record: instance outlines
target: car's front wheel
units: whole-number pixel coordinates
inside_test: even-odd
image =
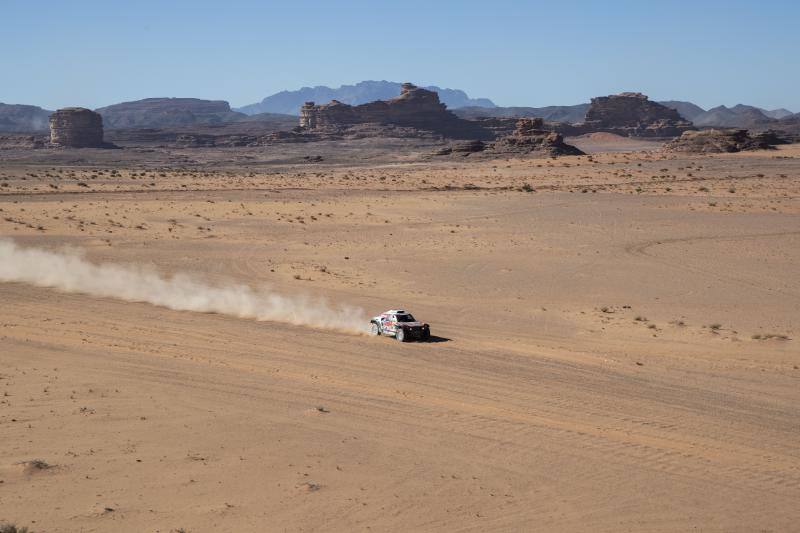
[[[380,329],[376,323],[372,322],[370,325],[370,334],[376,336],[380,335],[381,334]]]
[[[400,328],[398,328],[395,335],[396,339],[401,342],[405,342],[406,338],[404,329]]]

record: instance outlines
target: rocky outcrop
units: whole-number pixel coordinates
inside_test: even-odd
[[[462,109],[457,112],[462,118],[470,118],[490,129],[497,135],[502,135],[511,117],[531,117],[542,118],[547,121],[544,126],[536,128],[555,131],[563,135],[572,136],[601,132],[606,132],[628,137],[675,137],[686,131],[694,129],[692,123],[684,119],[676,110],[649,100],[647,96],[637,93],[622,93],[618,95],[593,98],[590,104],[583,104],[575,106],[557,106],[542,108],[499,108],[482,110]]]
[[[448,137],[470,139],[489,139],[493,135],[473,122],[459,118],[446,109],[446,105],[440,102],[437,93],[416,86],[410,83],[403,83],[400,96],[389,100],[381,100],[353,106],[334,100],[327,104],[318,105],[313,102],[306,102],[300,110],[300,127],[306,130],[336,130],[358,124],[367,124],[371,123],[407,127],[436,132]]]
[[[506,118],[540,118],[550,122],[558,122],[570,124],[581,123],[584,119],[589,103],[569,106],[525,107],[464,107],[453,111],[456,115],[465,119]]]
[[[96,147],[104,147],[103,136],[103,120],[99,114],[86,108],[74,107],[57,110],[49,117],[50,131],[50,140],[53,145],[75,148]]]
[[[447,146],[436,151],[434,154],[438,156],[454,154],[467,155],[474,153],[482,152],[488,147],[483,141],[477,140],[472,140],[470,141],[464,141]]]
[[[141,100],[120,103],[95,110],[102,115],[107,128],[158,128],[207,124],[220,124],[247,119],[246,115],[232,111],[228,102],[197,99],[193,98],[149,98]]]
[[[680,135],[685,131],[694,129],[692,123],[682,118],[676,110],[649,100],[647,96],[640,93],[627,93],[593,98],[587,111],[582,127],[583,133],[606,132],[633,137],[674,137]]]
[[[48,139],[45,135],[34,135],[15,133],[9,133],[7,134],[0,134],[0,150],[13,149],[29,149],[46,148]]]
[[[515,131],[509,135],[499,138],[489,146],[488,151],[497,154],[529,154],[533,153],[552,156],[565,155],[583,155],[582,151],[571,145],[564,143],[562,135],[555,131],[544,129],[544,120],[537,118],[524,118],[517,121]]]
[[[498,135],[495,141],[488,143],[478,140],[473,140],[450,144],[434,152],[433,156],[469,156],[475,154],[484,154],[489,157],[535,155],[542,156],[583,155],[582,151],[575,147],[564,142],[561,134],[551,129],[545,129],[553,125],[545,123],[541,118],[523,118],[515,121],[515,126],[513,130],[502,135]],[[487,120],[511,120],[509,119],[483,119]]]
[[[766,130],[755,133],[751,133],[753,140],[759,143],[765,143],[771,146],[789,144],[796,142],[796,136],[781,130]]]
[[[272,139],[270,135],[249,135],[239,134],[219,135],[183,133],[185,134],[178,134],[175,140],[174,145],[181,148],[198,148],[217,147],[224,148],[247,147],[257,147],[267,145]]]
[[[670,152],[697,153],[730,153],[748,150],[768,149],[773,148],[774,143],[779,142],[777,136],[762,134],[752,136],[745,129],[720,130],[713,129],[698,131],[686,131],[679,137],[664,145],[664,150]]]

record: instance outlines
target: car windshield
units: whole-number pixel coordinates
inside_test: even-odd
[[[405,314],[401,315],[396,315],[396,318],[397,322],[415,322],[415,320],[413,316],[409,314]]]

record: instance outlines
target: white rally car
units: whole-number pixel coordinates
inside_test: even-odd
[[[382,335],[393,336],[398,340],[402,342],[406,342],[411,340],[430,341],[430,329],[429,324],[417,321],[409,312],[399,309],[392,309],[372,318],[370,322],[370,332],[374,335]]]

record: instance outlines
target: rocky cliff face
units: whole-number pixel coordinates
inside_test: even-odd
[[[219,124],[246,119],[246,115],[232,111],[227,101],[215,101],[190,98],[150,98],[142,100],[120,103],[95,110],[102,115],[106,128],[157,128],[203,124]]]
[[[410,83],[403,83],[400,96],[389,100],[381,100],[353,106],[334,100],[327,104],[317,105],[313,102],[308,102],[301,108],[300,127],[306,130],[319,130],[340,128],[358,124],[373,123],[409,127],[436,132],[449,137],[460,138],[490,138],[491,134],[476,124],[459,118],[446,109],[446,105],[440,102],[437,93],[416,86]]]
[[[640,93],[623,93],[616,95],[593,98],[587,111],[583,126],[584,133],[599,132],[603,131],[633,137],[672,137],[677,136],[688,130],[694,129],[692,123],[682,118],[676,110],[649,100],[647,96]]]
[[[103,140],[103,123],[102,118],[99,114],[88,109],[77,107],[73,108],[66,108],[58,110],[49,117],[50,131],[50,139],[52,144],[65,147],[79,148],[90,147],[105,147]]]

